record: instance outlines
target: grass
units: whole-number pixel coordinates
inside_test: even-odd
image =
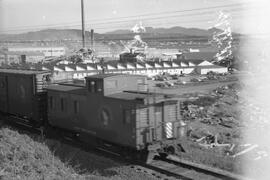
[[[24,134],[20,134],[16,131],[14,131],[8,128],[2,128],[0,131],[0,166],[1,172],[0,177],[3,179],[83,179],[83,177],[76,173],[74,169],[67,164],[60,161],[60,159],[55,156],[45,144],[34,140],[29,136]]]
[[[47,139],[42,139],[41,136],[19,132],[8,127],[4,127],[0,125],[0,179],[8,180],[13,179],[19,179],[36,180],[40,179],[44,180],[80,179],[145,179],[156,179],[153,175],[142,172],[137,172],[133,165],[127,164],[113,160],[103,156],[84,151],[80,149],[60,142],[55,140]]]
[[[229,172],[233,172],[239,174],[243,174],[243,160],[240,158],[231,158],[233,157],[223,155],[223,148],[219,148],[217,147],[208,149],[199,145],[198,144],[188,140],[183,140],[182,144],[187,153],[181,153],[179,156],[180,158],[193,162],[206,165],[210,167],[216,168],[228,171]]]

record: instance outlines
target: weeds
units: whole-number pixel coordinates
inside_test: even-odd
[[[156,179],[151,176],[144,173],[139,173],[129,167],[128,165],[120,163],[102,156],[89,153],[77,148],[68,145],[52,139],[45,139],[36,135],[30,134],[21,134],[16,131],[6,127],[0,127],[0,179],[7,180],[13,179],[38,180],[56,180],[89,179],[93,180],[98,179],[98,180],[115,179]]]

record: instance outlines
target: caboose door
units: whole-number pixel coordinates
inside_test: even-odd
[[[174,137],[174,122],[176,121],[177,113],[177,107],[175,102],[173,101],[166,101],[168,102],[164,102],[163,113],[163,130],[164,138],[169,139]]]
[[[163,109],[162,103],[158,103],[160,104],[155,105],[154,123],[154,126],[155,130],[153,135],[154,137],[154,139],[158,140],[162,140],[162,129],[163,117],[162,110],[163,112],[162,107]]]

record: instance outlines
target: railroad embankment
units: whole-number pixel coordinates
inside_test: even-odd
[[[110,179],[156,179],[156,177],[151,174],[143,172],[143,168],[121,162],[116,161],[106,157],[92,153],[86,152],[78,148],[53,140],[44,139],[37,135],[24,132],[19,132],[9,127],[4,127],[0,125],[0,179],[26,179],[30,180],[45,179]],[[137,170],[141,168],[141,172]]]

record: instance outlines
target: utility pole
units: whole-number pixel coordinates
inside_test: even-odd
[[[93,48],[94,45],[94,31],[95,30],[91,29],[91,48],[93,51],[94,47]]]
[[[85,48],[85,30],[84,15],[84,0],[81,0],[81,11],[82,25],[82,38],[83,48]]]

